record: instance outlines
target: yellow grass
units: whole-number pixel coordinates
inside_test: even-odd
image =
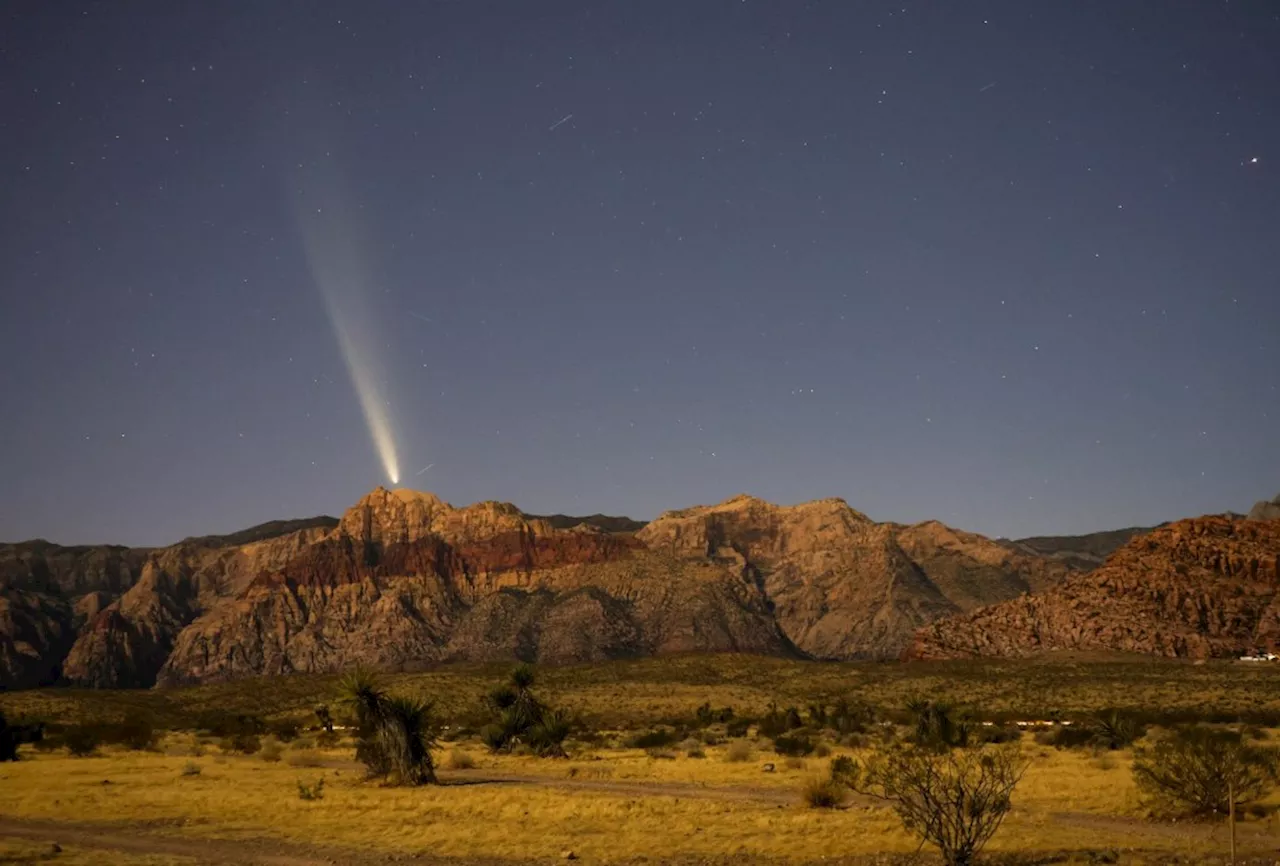
[[[184,836],[231,839],[270,838],[391,853],[426,853],[462,857],[555,858],[568,848],[585,859],[604,862],[643,857],[744,855],[802,861],[847,855],[914,851],[918,842],[903,832],[891,811],[859,803],[846,810],[811,810],[800,805],[801,786],[826,769],[826,760],[809,758],[805,770],[788,771],[765,750],[744,764],[723,761],[724,746],[708,747],[707,759],[656,760],[637,750],[597,751],[566,761],[491,755],[473,743],[452,746],[472,758],[477,767],[462,774],[471,779],[506,776],[541,777],[556,784],[482,784],[402,789],[363,781],[347,750],[325,752],[325,767],[300,768],[250,757],[213,754],[195,759],[182,755],[184,737],[173,737],[164,754],[108,750],[93,759],[23,752],[30,759],[6,766],[0,792],[0,816],[19,818],[160,824]],[[1187,857],[1221,849],[1221,838],[1168,836],[1160,825],[1144,824],[1125,753],[1117,753],[1116,766],[1108,770],[1087,752],[1044,750],[1032,745],[1026,750],[1033,763],[1015,795],[1015,809],[989,850],[1022,853],[1132,848]],[[729,799],[637,790],[640,784],[697,786],[713,797],[737,791],[748,797]],[[324,798],[310,803],[298,799],[297,782],[313,783],[325,779]],[[183,776],[183,767],[193,760],[203,768],[199,776]],[[779,764],[777,773],[760,772],[765,760]],[[1244,828],[1256,839],[1264,824]]]

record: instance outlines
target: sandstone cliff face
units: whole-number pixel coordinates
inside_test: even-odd
[[[1260,501],[1255,504],[1248,515],[1249,519],[1254,520],[1280,520],[1280,495],[1277,495],[1272,501]]]
[[[0,685],[19,688],[50,684],[61,679],[63,661],[83,623],[138,581],[149,550],[109,546],[62,547],[39,540],[14,544],[0,544]]]
[[[908,654],[912,658],[1021,657],[1054,650],[1098,650],[1198,658],[1238,655],[1262,647],[1273,651],[1280,647],[1280,581],[1277,576],[1277,557],[1280,553],[1280,523],[1206,516],[1170,524],[1132,540],[1095,571],[1071,577],[1048,591],[929,624],[917,633]]]
[[[335,533],[271,573],[263,574],[238,598],[213,610],[182,633],[159,678],[164,684],[225,679],[263,673],[336,670],[356,662],[392,669],[406,669],[436,660],[516,658],[545,662],[579,661],[688,650],[727,650],[776,653],[789,650],[758,588],[736,576],[657,554],[629,535],[604,532],[583,524],[564,531],[504,504],[487,502],[456,509],[427,494],[377,489],[345,514]]]
[[[768,598],[780,628],[798,649],[818,659],[892,658],[902,651],[915,627],[988,600],[1012,597],[1030,588],[1046,586],[1066,575],[1066,568],[1031,557],[1020,556],[981,536],[959,533],[937,523],[904,526],[875,523],[839,499],[826,499],[783,508],[748,496],[738,496],[718,505],[668,512],[636,534],[648,546],[682,559],[699,560],[735,572],[756,583]]]
[[[153,552],[143,568],[141,578],[120,598],[98,611],[82,628],[63,665],[62,678],[72,684],[97,687],[149,687],[155,683],[179,633],[206,609],[243,591],[260,571],[280,566],[325,536],[324,527],[310,527],[279,537],[235,547],[208,547],[198,539]]]
[[[100,688],[188,683],[257,675],[338,670],[357,662],[397,670],[451,659],[568,662],[685,651],[797,654],[832,659],[897,657],[920,626],[946,616],[1050,586],[1067,574],[1068,566],[936,523],[909,526],[875,523],[837,498],[783,507],[745,496],[667,514],[634,532],[635,522],[612,518],[535,517],[504,503],[488,501],[456,509],[429,493],[377,488],[339,519],[269,524],[230,536],[190,539],[172,547],[121,556],[132,564],[126,578],[60,579],[86,591],[71,600],[52,594],[5,598],[0,683],[60,680]],[[27,583],[40,582],[28,567]]]

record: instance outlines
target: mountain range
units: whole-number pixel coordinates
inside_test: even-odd
[[[428,492],[375,488],[341,516],[267,523],[232,535],[194,537],[164,548],[64,547],[40,541],[0,545],[0,687],[18,688],[57,683],[96,687],[143,687],[216,681],[248,676],[339,670],[356,662],[399,671],[448,660],[522,659],[550,664],[678,652],[749,652],[823,659],[937,658],[1027,654],[1057,648],[1123,649],[1169,655],[1220,655],[1276,641],[1274,594],[1280,522],[1225,516],[1083,536],[993,540],[932,521],[913,525],[875,522],[837,498],[780,507],[744,494],[713,505],[666,512],[648,524],[617,517],[526,514],[507,503],[483,502],[456,509]],[[1148,624],[1173,613],[1180,617],[1178,631]]]

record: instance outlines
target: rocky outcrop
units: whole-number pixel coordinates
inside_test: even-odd
[[[335,533],[273,572],[262,574],[239,598],[210,612],[182,633],[159,678],[165,684],[218,680],[263,673],[336,670],[356,662],[401,670],[437,660],[515,658],[545,662],[585,661],[659,652],[732,650],[778,654],[789,650],[758,587],[732,574],[663,556],[629,535],[605,532],[581,523],[568,531],[525,516],[512,506],[488,501],[456,510],[429,494],[378,489],[347,512]]]
[[[1175,522],[1133,539],[1096,570],[1071,577],[1047,591],[935,622],[919,630],[907,655],[919,659],[1028,656],[1059,650],[1105,651],[1192,658],[1231,656],[1259,649],[1280,650],[1280,580],[1277,575],[1277,558],[1280,553],[1280,522],[1208,517]]]
[[[1272,501],[1260,501],[1255,504],[1248,514],[1248,518],[1252,520],[1280,520],[1280,495],[1277,495]]]
[[[171,685],[267,674],[340,670],[356,662],[400,671],[439,661],[517,659],[552,663],[589,661],[660,653],[729,651],[839,659],[898,657],[919,628],[938,619],[1054,586],[1072,571],[1070,564],[932,522],[909,526],[873,521],[837,498],[781,507],[748,496],[663,514],[649,524],[608,517],[534,516],[499,501],[454,508],[430,493],[376,488],[339,518],[268,524],[228,536],[208,536],[141,553],[112,548],[127,570],[102,565],[91,578],[18,569],[29,594],[6,599],[0,683],[66,682],[97,687]],[[59,595],[62,586],[76,587],[79,596]]]

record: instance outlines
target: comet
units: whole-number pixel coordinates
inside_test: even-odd
[[[309,269],[317,287],[356,395],[371,440],[387,478],[394,485],[400,482],[400,470],[391,417],[391,405],[384,393],[385,376],[374,348],[377,344],[370,306],[374,285],[373,272],[362,253],[373,246],[361,239],[361,226],[335,172],[319,177],[312,175],[307,177],[298,201],[297,214]]]

